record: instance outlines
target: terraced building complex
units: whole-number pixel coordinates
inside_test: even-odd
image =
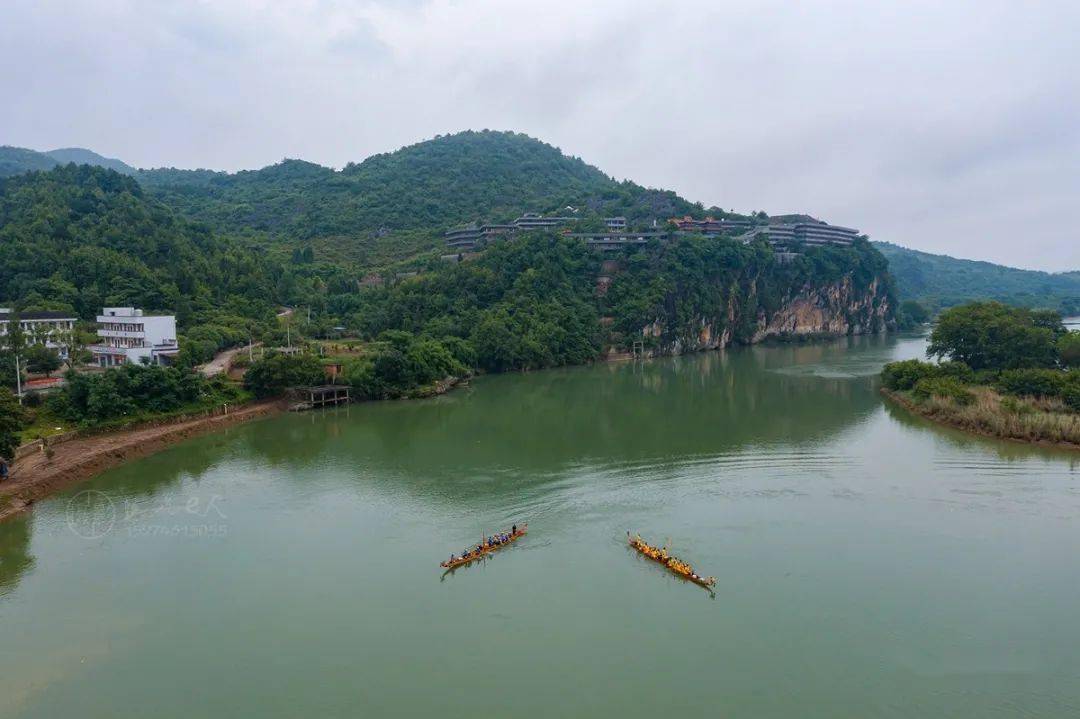
[[[802,222],[800,223],[778,223],[752,229],[741,237],[749,240],[760,236],[774,246],[790,247],[796,244],[815,246],[830,245],[850,245],[859,235],[859,231],[855,229],[832,225],[822,222]]]
[[[687,216],[668,220],[678,228],[677,233],[699,233],[707,235],[729,234],[747,243],[758,238],[765,240],[777,250],[786,254],[798,246],[849,245],[859,236],[859,230],[830,224],[802,215],[784,217],[807,219],[794,222],[772,222],[756,226],[751,219],[735,219],[707,217],[700,220]],[[460,251],[474,248],[483,241],[521,231],[553,228],[568,225],[580,218],[558,216],[546,217],[536,213],[525,213],[511,224],[472,225],[447,231],[445,235],[448,246]],[[628,232],[626,219],[622,217],[603,218],[606,231],[588,233],[564,231],[572,237],[584,240],[590,244],[605,249],[646,242],[646,238],[669,239],[670,233],[658,231],[644,232]]]
[[[449,230],[445,234],[447,246],[460,250],[473,248],[483,240],[489,240],[501,235],[511,234],[520,231],[547,229],[568,225],[579,220],[581,218],[565,216],[544,216],[538,213],[525,213],[511,224],[490,224],[478,225],[474,224]],[[625,230],[627,222],[625,217],[609,217],[602,220],[609,231],[617,232]]]
[[[696,220],[689,216],[685,216],[681,218],[673,218],[669,221],[676,225],[681,231],[692,232],[699,232],[707,234],[736,232],[748,230],[752,225],[751,220],[739,219],[718,219],[708,216],[702,220]]]

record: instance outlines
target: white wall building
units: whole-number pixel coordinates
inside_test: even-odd
[[[20,326],[25,336],[27,345],[43,341],[46,347],[56,350],[61,359],[67,360],[69,352],[69,337],[75,326],[76,318],[65,312],[50,311],[26,312],[18,314]],[[13,311],[9,308],[0,308],[0,338],[7,335]]]
[[[102,340],[101,344],[90,346],[95,363],[103,367],[115,366],[130,362],[134,363],[169,364],[178,352],[175,315],[147,315],[140,309],[129,307],[106,307],[96,319],[99,325],[98,334]]]

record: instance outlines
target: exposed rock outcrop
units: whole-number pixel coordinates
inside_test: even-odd
[[[778,308],[771,311],[759,306],[757,281],[751,281],[743,294],[732,292],[726,307],[726,316],[720,321],[698,316],[678,330],[671,329],[661,316],[642,329],[642,333],[651,346],[651,354],[676,354],[722,348],[735,342],[751,344],[771,338],[789,338],[815,336],[836,336],[870,334],[888,330],[894,326],[892,301],[880,278],[874,278],[865,288],[857,288],[849,275],[838,282],[817,286],[807,284],[782,299]]]
[[[856,291],[849,276],[840,282],[820,287],[805,286],[796,294],[786,300],[780,309],[768,316],[763,312],[758,313],[758,328],[750,340],[753,344],[769,337],[784,336],[869,334],[886,330],[889,325],[892,310],[888,297],[880,291],[882,282],[876,277],[864,291]]]

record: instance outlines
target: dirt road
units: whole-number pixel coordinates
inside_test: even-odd
[[[198,367],[199,372],[206,377],[210,377],[227,372],[230,367],[234,357],[239,353],[249,351],[246,345],[241,347],[235,348],[218,353],[211,361]],[[252,347],[258,347],[262,343],[255,343]]]

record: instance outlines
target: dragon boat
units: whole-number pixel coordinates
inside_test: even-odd
[[[711,589],[717,582],[716,577],[704,577],[697,574],[693,569],[690,564],[676,557],[669,555],[666,548],[657,548],[650,545],[638,535],[632,537],[628,530],[627,535],[630,546],[641,554],[663,565],[676,575],[695,583],[707,589]]]
[[[468,553],[440,563],[440,567],[447,570],[451,570],[469,564],[511,544],[527,533],[527,523],[513,531],[504,532],[509,536],[506,541],[499,543],[488,543],[486,538]]]

